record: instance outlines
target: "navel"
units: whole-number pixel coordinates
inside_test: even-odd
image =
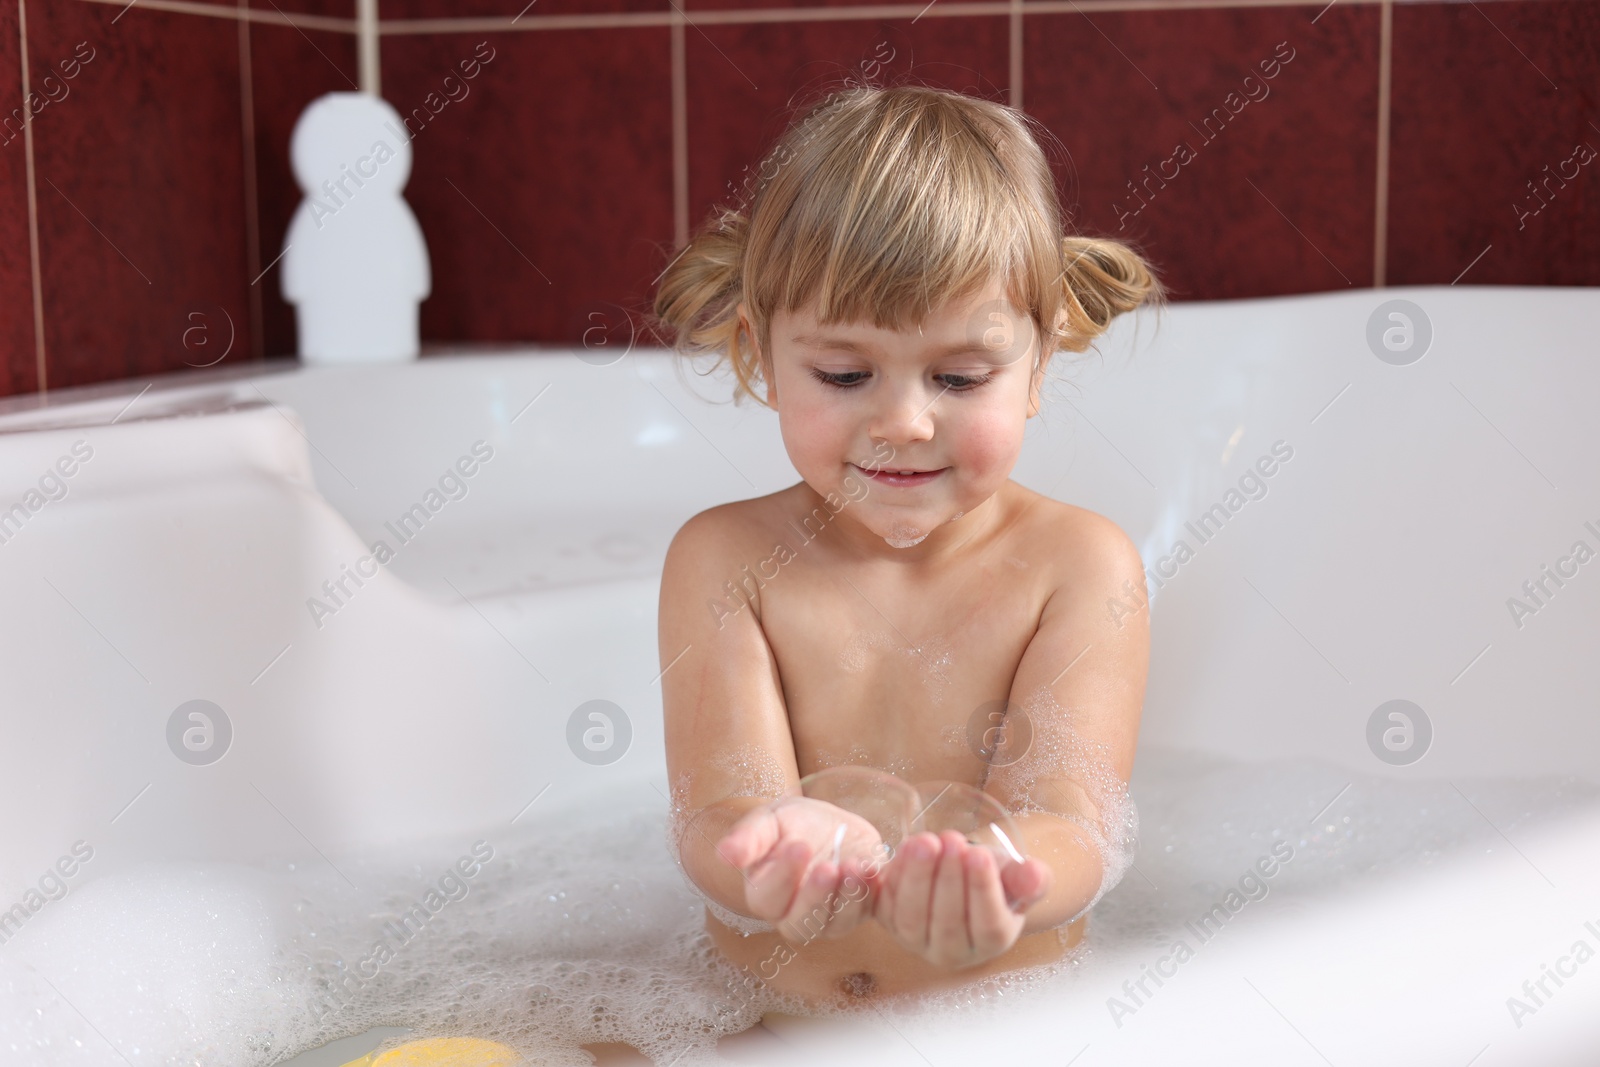
[[[870,995],[876,990],[876,983],[874,978],[869,972],[855,972],[841,978],[838,983],[839,990],[846,995],[857,998],[865,997]]]

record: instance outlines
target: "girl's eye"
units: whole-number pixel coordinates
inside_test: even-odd
[[[867,376],[866,372],[858,371],[835,373],[825,372],[812,368],[811,375],[820,382],[842,388],[848,388],[857,384]]]
[[[861,371],[841,372],[826,372],[813,368],[810,373],[817,381],[843,389],[856,385],[869,376],[868,372]],[[943,381],[948,391],[967,391],[988,383],[993,377],[992,372],[979,375],[965,375],[945,374],[936,377]]]

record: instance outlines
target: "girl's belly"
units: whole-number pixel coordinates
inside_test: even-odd
[[[982,964],[959,970],[942,969],[900,946],[882,926],[869,920],[846,937],[834,941],[818,937],[803,944],[791,944],[774,932],[743,935],[723,924],[707,909],[705,927],[719,950],[741,973],[750,993],[764,985],[779,992],[800,997],[812,1006],[947,989],[972,983],[999,972],[1048,964],[1064,956],[1084,938],[1087,915],[1067,925],[1021,937],[1007,952]]]

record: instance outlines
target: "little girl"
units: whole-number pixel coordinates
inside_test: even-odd
[[[809,111],[779,141],[747,208],[722,208],[662,274],[653,311],[682,354],[714,354],[731,365],[739,392],[777,410],[784,445],[802,480],[786,490],[701,511],[678,530],[665,559],[658,615],[666,746],[678,862],[707,900],[707,930],[722,953],[754,980],[813,1005],[952,987],[1001,971],[1049,964],[1081,940],[1088,910],[1131,863],[1138,817],[1127,795],[1148,664],[1148,612],[1126,610],[1144,602],[1143,562],[1116,523],[1009,481],[1054,351],[1084,352],[1118,314],[1165,299],[1161,284],[1136,252],[1115,241],[1065,235],[1051,172],[1026,115],[999,104],[923,86],[840,89]],[[1004,860],[955,831],[911,835],[887,859],[873,824],[844,808],[793,793],[801,776],[847,763],[874,767],[910,782],[960,782],[987,792],[1012,815],[1025,861]],[[1011,756],[1000,762],[993,745],[968,743],[975,725],[1002,727]]]

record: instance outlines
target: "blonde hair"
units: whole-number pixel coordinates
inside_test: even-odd
[[[719,206],[658,279],[651,326],[683,356],[712,355],[730,364],[740,393],[766,404],[759,353],[768,353],[772,315],[817,303],[815,314],[822,324],[869,321],[879,328],[898,330],[918,325],[931,310],[1000,278],[1014,307],[1031,315],[1039,335],[1039,368],[1058,349],[1083,353],[1117,316],[1144,303],[1165,304],[1165,290],[1139,252],[1117,240],[1065,234],[1052,172],[1033,132],[1037,121],[1005,105],[932,87],[903,85],[888,88],[853,86],[828,93],[789,127],[761,166],[751,202]],[[743,302],[759,348],[747,348],[737,308]]]

